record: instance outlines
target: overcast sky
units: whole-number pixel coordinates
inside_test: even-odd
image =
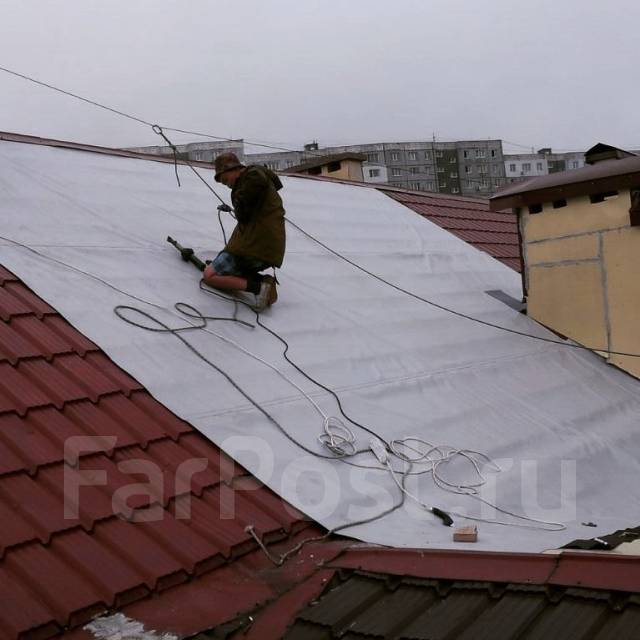
[[[638,46],[640,39],[640,2],[633,0],[317,0],[0,0],[0,65],[155,123],[294,148],[314,139],[325,145],[382,141],[439,140],[498,138],[527,147],[550,146],[558,150],[583,149],[598,141],[640,149]],[[161,140],[148,128],[0,72],[0,130],[113,146],[158,144]],[[505,152],[525,152],[523,148],[505,143]],[[177,142],[196,140],[193,136],[172,135]]]

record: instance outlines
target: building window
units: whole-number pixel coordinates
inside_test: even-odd
[[[515,163],[511,163],[510,165],[509,163],[509,171],[513,173],[515,173],[517,170],[516,164]]]
[[[465,171],[465,174],[469,174],[472,173],[472,167],[470,166],[466,166],[464,167]]]
[[[425,189],[428,191],[433,191],[434,187],[434,183],[432,182],[427,182],[425,185]]]
[[[572,169],[577,169],[579,166],[579,162],[577,161],[572,161]]]
[[[447,190],[448,186],[446,183],[440,183],[439,188],[440,191]]]
[[[466,188],[469,189],[473,189],[474,185],[473,181],[469,180],[467,180],[466,183]]]
[[[527,172],[531,171],[531,163],[523,163],[522,166],[522,171],[526,173]]]
[[[493,149],[491,151],[491,157],[494,158],[496,157],[496,151],[497,150]]]
[[[441,150],[436,150],[435,153],[435,157],[438,158],[442,158],[443,156],[443,151]]]
[[[399,168],[393,168],[392,171],[392,176],[393,176],[397,177],[402,175],[402,170]]]
[[[411,160],[416,160],[418,159],[416,151],[409,151],[408,154],[408,159]]]
[[[380,175],[380,169],[369,169],[368,174],[369,172],[369,177],[379,177]]]
[[[482,149],[476,149],[475,152],[475,157],[478,158],[485,158],[486,156],[486,150]]]
[[[268,168],[272,170],[277,170],[279,167],[279,162],[277,161],[271,161],[265,163]]]
[[[463,152],[463,156],[466,160],[469,156],[469,152],[468,150],[464,150]]]
[[[539,162],[537,164],[536,162],[536,167],[537,171],[542,171],[543,169],[543,163]]]
[[[399,152],[395,151],[392,151],[390,155],[391,161],[399,161],[400,157],[400,156]]]
[[[416,166],[414,166],[410,168],[410,173],[413,174],[419,174],[420,172],[420,167]]]
[[[308,174],[311,175],[320,175],[321,173],[321,168],[319,167],[313,167],[308,170]]]
[[[327,167],[327,171],[330,172],[335,172],[340,170],[341,166],[341,162],[337,161],[339,162],[332,162],[328,163]]]
[[[449,158],[449,162],[450,164],[454,164],[457,163],[457,159],[456,156],[450,156]]]
[[[426,160],[430,160],[431,158],[431,153],[429,150],[425,150],[424,153],[424,157]]]
[[[444,167],[438,167],[437,172],[440,173],[444,173],[445,170]]]
[[[421,183],[419,182],[410,182],[409,184],[411,189],[416,190],[420,190],[420,187]]]
[[[450,174],[450,178],[458,178],[458,173],[456,172],[451,172]]]
[[[289,168],[293,166],[294,166],[294,161],[290,160],[287,160],[286,163],[286,167]]]
[[[451,192],[455,194],[459,193],[459,189],[456,187],[452,187]]]
[[[371,162],[379,162],[378,153],[368,153],[367,156],[368,161]]]

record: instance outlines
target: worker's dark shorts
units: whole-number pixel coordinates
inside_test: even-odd
[[[224,275],[245,276],[263,271],[271,266],[263,261],[253,258],[235,255],[226,251],[222,251],[218,255],[212,262],[212,266],[218,275]]]

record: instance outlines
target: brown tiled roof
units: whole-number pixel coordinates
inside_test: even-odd
[[[634,638],[640,619],[640,559],[627,556],[576,553],[550,554],[524,554],[459,551],[393,549],[358,545],[345,548],[332,559],[322,556],[320,571],[292,588],[288,593],[237,621],[239,630],[228,637],[234,640],[263,640],[270,637],[292,640],[346,638],[350,639],[381,638],[387,640],[480,638],[509,640],[559,638],[591,639]],[[212,632],[203,637],[221,637]],[[311,551],[320,552],[321,544]]]
[[[521,271],[521,265],[516,216],[510,212],[494,212],[490,211],[486,200],[441,195],[422,192],[408,191],[378,187],[379,190],[480,250],[485,252],[517,271]]]
[[[300,612],[284,636],[285,640],[326,640],[332,638],[402,640],[429,640],[454,638],[458,640],[499,639],[504,640],[563,638],[578,640],[607,640],[611,638],[636,638],[640,622],[640,597],[625,595],[613,596],[607,592],[577,588],[549,588],[545,585],[533,585],[476,581],[449,581],[406,576],[396,579],[383,575],[355,571],[336,576],[322,594]]]

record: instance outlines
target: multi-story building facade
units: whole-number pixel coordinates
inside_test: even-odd
[[[542,148],[537,153],[525,154],[508,154],[504,156],[505,174],[509,183],[515,182],[533,177],[582,168],[585,164],[585,157],[583,152],[553,153],[551,148]]]
[[[363,166],[364,180],[368,182],[385,182],[391,185],[408,189],[474,196],[489,196],[506,183],[501,140],[480,141],[435,142],[431,141],[417,142],[395,142],[313,148],[303,151],[247,154],[246,158],[253,163],[264,164],[275,170],[284,170],[309,160],[315,156],[345,153],[363,153],[368,158]]]
[[[276,171],[284,171],[319,157],[347,153],[364,154],[367,159],[363,166],[364,182],[385,183],[407,189],[471,196],[489,197],[507,182],[501,140],[441,142],[434,141],[377,143],[326,147],[319,148],[317,143],[306,145],[303,151],[277,151],[257,153],[245,153],[243,141],[239,140],[228,142],[204,142],[177,146],[179,157],[191,160],[211,161],[222,152],[233,151],[244,163],[263,164]],[[172,156],[172,151],[167,147],[144,147],[130,150]]]
[[[208,162],[213,162],[215,158],[222,153],[227,152],[232,152],[236,154],[241,161],[244,161],[244,141],[240,139],[236,140],[212,141],[176,145],[178,159],[185,160]],[[129,151],[154,155],[172,157],[173,153],[172,149],[167,146],[148,146],[146,147],[135,147],[126,149]]]

